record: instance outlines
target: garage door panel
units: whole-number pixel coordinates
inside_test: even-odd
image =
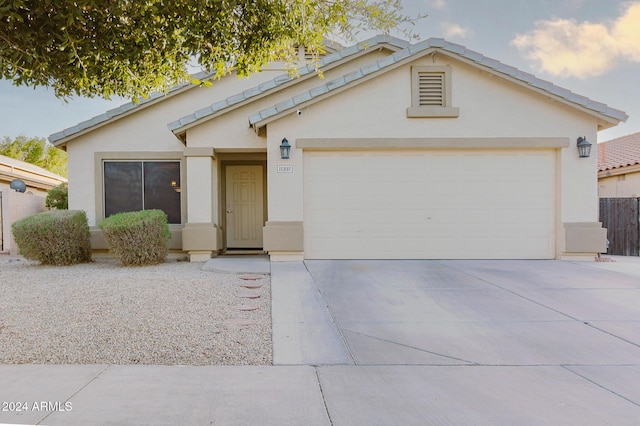
[[[304,166],[305,186],[305,258],[553,258],[555,243],[555,151],[432,151],[376,152],[305,152]]]

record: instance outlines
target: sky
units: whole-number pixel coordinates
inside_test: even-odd
[[[627,122],[598,133],[598,143],[640,131],[640,0],[629,1],[619,0],[403,0],[404,12],[410,15],[428,14],[411,29],[422,39],[440,37],[527,72],[596,101],[626,112],[629,116]],[[16,87],[6,80],[0,80],[0,138],[22,135],[30,137],[45,137],[116,107],[129,101],[125,99],[104,100],[100,99],[74,98],[65,102],[55,97],[52,91],[45,88]]]

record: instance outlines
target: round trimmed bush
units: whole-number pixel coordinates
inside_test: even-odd
[[[22,218],[12,224],[12,232],[21,254],[28,259],[39,261],[43,264],[54,265],[69,265],[91,261],[90,233],[86,213],[78,210],[53,210]]]
[[[106,240],[115,256],[125,265],[150,265],[164,262],[168,251],[171,234],[169,230],[167,216],[163,211],[155,209],[115,214],[101,221],[99,225]]]

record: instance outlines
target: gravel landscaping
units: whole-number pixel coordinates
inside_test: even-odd
[[[19,257],[0,255],[0,363],[198,365],[269,365],[272,361],[270,284],[268,275],[255,282],[261,283],[263,287],[248,289],[240,286],[246,282],[235,274],[225,274],[202,270],[202,263],[192,263],[170,260],[160,265],[140,267],[123,267],[115,259],[97,258],[91,263],[61,267],[43,266]],[[246,298],[258,294],[260,298]]]

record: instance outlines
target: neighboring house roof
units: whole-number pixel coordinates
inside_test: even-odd
[[[175,134],[179,136],[184,133],[187,129],[252,101],[258,99],[274,90],[281,88],[288,83],[294,83],[302,81],[307,77],[314,75],[318,69],[329,69],[343,60],[364,52],[368,49],[378,48],[384,46],[390,47],[394,50],[399,50],[408,47],[409,42],[388,36],[377,36],[340,51],[335,52],[320,59],[317,65],[312,64],[299,68],[297,75],[281,74],[273,79],[251,88],[201,109],[168,124],[168,128]]]
[[[598,171],[603,171],[640,164],[640,132],[638,132],[598,144],[599,152],[599,156]]]
[[[339,92],[354,85],[359,84],[377,75],[387,72],[415,59],[435,52],[439,52],[479,67],[524,86],[595,115],[609,125],[601,128],[609,127],[627,119],[628,115],[622,111],[611,108],[604,104],[576,94],[530,74],[468,49],[461,45],[449,42],[439,38],[432,38],[410,46],[389,56],[341,77],[328,82],[268,108],[264,109],[249,117],[250,125],[257,130],[272,121],[292,111]]]
[[[50,189],[68,180],[61,176],[29,163],[15,159],[0,154],[0,181],[10,182],[15,179],[21,179],[29,186],[45,189]]]

